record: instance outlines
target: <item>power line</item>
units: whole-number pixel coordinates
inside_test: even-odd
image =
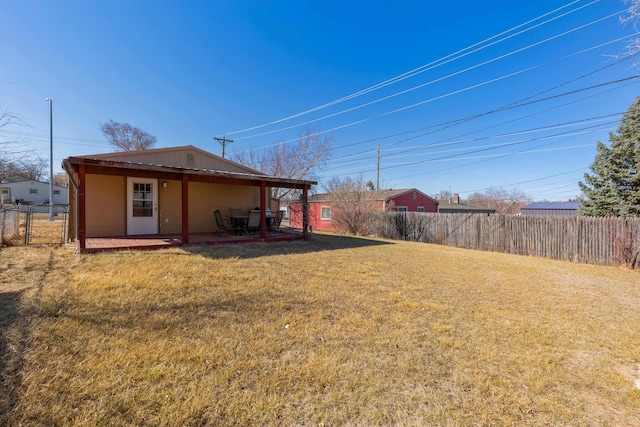
[[[412,108],[442,99],[474,89],[530,71],[542,67],[551,63],[563,60],[609,44],[617,42],[635,35],[640,34],[640,31],[634,34],[629,35],[576,52],[554,60],[545,62],[510,73],[469,86],[424,100],[420,102],[373,116],[322,131],[317,132],[313,135],[320,135],[356,125],[403,111]],[[268,144],[262,148],[280,145],[295,141],[294,139],[280,141],[274,144]],[[586,25],[590,25],[601,20],[611,18],[614,14],[605,17]],[[508,107],[503,107],[495,112],[511,109]],[[379,100],[385,100],[396,95],[391,95]],[[363,105],[368,105],[380,101],[377,100]],[[577,29],[574,29],[564,33],[565,35]],[[628,59],[628,57],[616,62],[618,63]],[[355,107],[345,111],[351,111],[359,107]],[[425,83],[419,87],[429,84],[430,83]],[[543,42],[533,43],[538,45]],[[525,103],[524,105],[528,105],[531,103]],[[557,35],[552,38],[559,37]],[[519,50],[528,48],[526,47]],[[622,80],[612,82],[618,82]],[[540,101],[534,101],[533,103]],[[476,66],[470,68],[478,67]]]
[[[579,2],[580,1],[576,0],[568,3],[565,5],[502,32],[448,55],[414,69],[377,84],[330,102],[296,114],[264,124],[228,133],[233,134],[242,133],[282,122],[308,114],[349,100],[409,78],[428,70],[447,63],[451,61],[442,62],[445,60],[482,45],[492,40],[545,17]],[[574,10],[570,12],[571,13],[594,4],[600,0],[597,0]],[[509,37],[493,43],[482,48],[486,48],[515,36],[513,35]],[[528,31],[542,24],[540,24],[527,30]],[[569,13],[566,13],[560,16],[564,16]],[[475,53],[478,49],[470,53]],[[454,59],[459,59],[461,56]],[[516,34],[520,34],[524,31]]]
[[[574,137],[594,132],[593,129],[603,124],[590,126],[572,131],[568,131],[536,138],[527,139],[515,141],[497,146],[482,146],[479,148],[462,153],[439,157],[433,159],[429,159],[381,167],[381,169],[389,169],[433,162],[452,159],[462,160],[456,157],[464,155],[472,154],[496,149],[538,141],[546,140],[561,137]],[[415,174],[403,177],[396,177],[396,179],[416,176],[434,173],[479,163],[487,161],[492,159],[484,159],[478,161],[465,164],[464,165],[436,170],[431,170],[427,172]],[[507,157],[516,153],[497,154],[494,158]],[[366,169],[358,172],[362,173],[367,172],[372,172],[376,169]],[[544,146],[561,142],[560,140],[543,145]],[[584,132],[589,129],[593,130],[590,132]],[[616,123],[611,121],[608,125]],[[353,169],[350,173],[354,173]]]
[[[483,62],[472,66],[413,87],[357,106],[302,123],[258,134],[237,138],[238,140],[242,140],[271,134],[327,119],[390,99],[422,88],[445,80],[503,59],[508,57],[580,30],[613,17],[617,17],[622,11],[612,14],[598,19],[547,38]],[[415,107],[440,98],[433,98],[428,100],[418,103],[400,108],[371,118],[380,117]],[[575,54],[579,54],[602,46],[609,43],[605,43],[594,47]],[[520,71],[520,73],[534,69],[537,67],[532,67]],[[519,73],[515,73],[502,77],[505,78],[510,77]],[[626,36],[612,42],[619,41],[630,36]],[[449,96],[460,92],[454,92],[446,95]],[[566,59],[573,55],[569,55],[560,59]],[[547,63],[539,64],[540,67],[549,64]],[[486,84],[494,82],[492,81],[483,83]],[[555,62],[551,60],[549,63]]]
[[[490,135],[469,139],[428,144],[421,146],[403,149],[392,154],[385,156],[388,159],[407,153],[414,153],[410,155],[413,157],[420,154],[415,152],[433,148],[454,145],[466,144],[489,139],[495,139],[530,133],[538,132],[592,122],[622,115],[623,113],[614,113],[608,115],[593,117],[585,119],[553,124],[545,126],[516,131],[495,135]],[[360,159],[350,160],[346,160],[354,156],[345,156],[345,160],[342,164],[346,164],[350,165],[371,159],[372,155]],[[455,151],[466,150],[468,148],[459,148],[457,149],[425,153],[423,154],[432,154]],[[342,163],[339,160],[332,159],[332,165],[338,165]],[[605,124],[610,124],[615,122],[608,122]],[[496,144],[493,146],[498,146],[502,144]],[[366,153],[371,153],[371,149]]]
[[[535,100],[525,102],[521,102],[549,91],[543,91],[510,104],[490,111],[445,122],[385,136],[349,144],[338,147],[335,149],[341,149],[370,142],[375,142],[379,140],[402,135],[432,128],[435,128],[450,124],[460,123],[484,116],[521,107],[532,105],[598,88],[627,81],[632,81],[640,77],[640,75],[597,84],[567,92]],[[614,64],[610,64],[599,69],[557,86],[554,89],[576,81],[601,71],[611,66],[631,58],[630,56],[619,61]],[[385,145],[388,147],[404,142],[417,139],[441,130],[441,128],[434,131],[408,138]],[[349,158],[361,154],[370,153],[371,149],[357,153],[352,153],[348,155],[336,158]],[[332,160],[332,164],[335,164],[336,156]],[[595,118],[583,119],[583,121],[596,119]],[[560,107],[554,107],[553,109]]]

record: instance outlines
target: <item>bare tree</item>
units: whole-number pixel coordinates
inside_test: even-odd
[[[5,127],[14,124],[23,123],[22,119],[17,115],[11,112],[7,108],[3,108],[0,103],[0,132]]]
[[[620,17],[620,20],[623,25],[627,25],[628,24],[632,25],[635,30],[637,30],[638,23],[640,20],[640,0],[623,0],[623,3],[628,4],[629,8],[626,10],[627,14]],[[640,50],[640,38],[635,37],[630,43],[627,47],[628,49],[627,55],[632,55],[636,53]]]
[[[11,112],[7,108],[3,108],[0,104],[0,170],[7,168],[11,162],[10,156],[6,147],[13,142],[6,139],[6,135],[5,128],[13,124],[21,123],[22,122],[19,116]]]
[[[112,119],[105,123],[101,123],[101,131],[110,144],[114,146],[119,151],[131,151],[146,150],[152,148],[156,141],[156,137],[146,131],[142,130],[127,123],[114,122]]]
[[[0,159],[0,182],[8,182],[26,180],[42,181],[47,177],[48,161],[39,157],[35,157],[31,158],[25,158],[15,161],[4,159]]]
[[[53,182],[55,186],[56,185],[64,187],[68,187],[68,181],[67,174],[63,172],[64,173],[58,173],[54,174]]]
[[[42,180],[46,175],[46,170],[49,162],[37,156],[33,151],[24,148],[25,145],[14,139],[7,139],[5,129],[12,125],[29,126],[20,116],[4,108],[0,104],[0,182],[7,182],[23,180]],[[11,150],[11,145],[15,146],[20,145],[20,155],[16,154],[16,152]]]
[[[483,193],[473,193],[468,198],[469,203],[495,209],[497,213],[507,215],[514,215],[520,212],[521,208],[531,202],[531,200],[527,194],[517,188],[511,189],[507,189],[499,187],[492,187]]]
[[[370,189],[360,176],[357,180],[349,178],[342,179],[336,178],[331,179],[326,186],[332,202],[331,220],[339,231],[347,232],[354,235],[363,234],[367,234],[372,214],[376,209],[376,202],[373,196],[375,192]]]
[[[42,181],[46,178],[48,178],[47,170],[49,165],[48,161],[40,157],[36,157],[31,159],[21,159],[18,163],[20,172],[24,179],[38,181]]]
[[[234,153],[230,158],[236,162],[271,176],[293,179],[309,179],[323,164],[330,150],[333,137],[321,137],[319,131],[308,126],[299,135],[296,141],[286,143],[281,142],[273,146],[262,149],[251,149],[244,152]],[[278,199],[288,196],[292,189],[285,188],[272,188],[271,196]]]

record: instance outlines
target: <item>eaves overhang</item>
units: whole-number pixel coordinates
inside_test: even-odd
[[[317,185],[317,181],[292,179],[276,177],[258,173],[250,173],[191,168],[118,161],[81,157],[68,157],[62,161],[63,168],[69,173],[71,171],[78,172],[80,164],[85,166],[85,173],[96,174],[138,176],[145,177],[156,177],[160,179],[171,179],[180,180],[183,175],[187,175],[190,181],[212,182],[242,185],[260,185],[265,182],[266,186],[299,189],[308,188],[313,185]]]

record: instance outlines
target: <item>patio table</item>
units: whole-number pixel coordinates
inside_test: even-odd
[[[247,232],[247,225],[249,216],[243,215],[232,215],[228,218],[230,218],[231,226],[234,234],[239,235],[243,232]]]

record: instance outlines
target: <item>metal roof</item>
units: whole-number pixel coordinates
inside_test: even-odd
[[[523,207],[522,210],[536,209],[555,210],[577,210],[581,204],[580,202],[533,202]]]
[[[69,173],[70,170],[77,171],[77,166],[81,164],[98,168],[107,168],[126,171],[127,170],[134,170],[151,172],[156,173],[165,173],[174,175],[181,174],[230,180],[261,182],[265,182],[268,186],[290,188],[301,188],[305,186],[317,185],[316,181],[274,177],[262,174],[245,173],[228,171],[222,171],[192,168],[188,168],[160,165],[138,163],[98,159],[81,157],[67,157],[62,163],[65,170]]]

